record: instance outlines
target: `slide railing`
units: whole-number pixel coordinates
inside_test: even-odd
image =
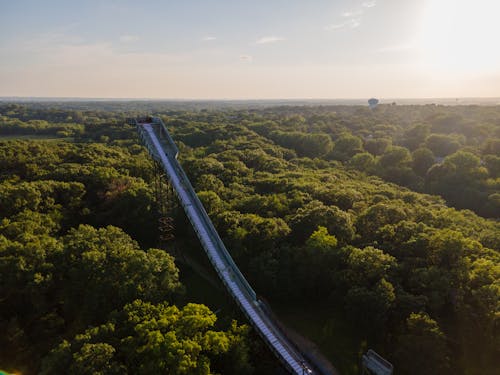
[[[228,291],[262,338],[288,371],[297,374],[313,374],[312,366],[307,362],[300,352],[285,336],[262,307],[261,303],[258,299],[255,292],[242,274],[230,255],[212,223],[202,204],[198,198],[188,178],[177,159],[178,149],[161,119],[157,117],[149,117],[142,120],[135,120],[139,135],[152,157],[161,164],[169,180],[211,263]]]

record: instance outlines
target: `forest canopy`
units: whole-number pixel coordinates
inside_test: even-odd
[[[292,106],[249,108],[175,108],[163,103],[130,103],[124,106],[80,104],[38,105],[0,104],[0,326],[8,335],[0,339],[0,361],[22,370],[30,357],[36,365],[25,370],[50,374],[69,367],[74,374],[87,371],[144,373],[167,368],[178,374],[203,369],[223,373],[262,373],[250,354],[257,349],[247,327],[225,318],[219,327],[216,315],[204,306],[179,302],[181,294],[190,297],[190,290],[181,284],[178,266],[164,249],[158,249],[157,206],[153,163],[136,138],[134,128],[126,124],[126,117],[150,114],[161,116],[179,146],[182,164],[233,258],[259,295],[274,304],[305,314],[306,306],[314,306],[318,312],[317,320],[293,327],[328,350],[325,355],[344,374],[356,374],[360,352],[372,347],[393,363],[398,374],[494,374],[499,353],[500,262],[500,107],[380,105],[373,110],[357,106]],[[176,240],[165,245],[188,250],[196,242],[181,211],[173,212]],[[201,349],[172,357],[173,347],[184,348],[188,341]],[[174,334],[177,339],[159,348],[154,347]],[[185,316],[194,315],[193,327],[182,323]],[[171,322],[162,327],[153,323],[162,319]],[[157,334],[156,345],[145,338]],[[320,310],[329,318],[319,318]],[[343,330],[332,330],[341,323]],[[136,339],[128,341],[131,331]]]

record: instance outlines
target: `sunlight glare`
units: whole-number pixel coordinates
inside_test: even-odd
[[[497,44],[500,36],[500,23],[497,18],[500,13],[500,0],[428,0],[424,12],[419,44],[422,62],[426,67],[436,73],[441,74],[445,72],[452,73],[485,73],[498,71],[500,64],[500,49]]]

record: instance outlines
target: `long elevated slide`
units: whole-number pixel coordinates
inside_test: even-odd
[[[188,178],[177,160],[178,150],[166,127],[160,118],[154,117],[134,120],[140,137],[153,158],[160,163],[167,175],[169,180],[209,259],[226,288],[264,341],[289,372],[296,374],[312,374],[318,372],[312,370],[313,366],[307,361],[299,351],[285,336],[262,307],[262,303],[257,298],[256,294],[239,270],[224,245],[193,188]]]

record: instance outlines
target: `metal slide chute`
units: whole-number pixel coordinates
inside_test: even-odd
[[[312,366],[282,332],[262,307],[254,291],[240,271],[225,247],[186,175],[177,159],[178,149],[160,118],[156,117],[149,117],[132,121],[137,127],[140,138],[153,158],[161,165],[200,241],[210,261],[224,285],[253,326],[275,355],[289,372],[296,374],[313,374]]]

